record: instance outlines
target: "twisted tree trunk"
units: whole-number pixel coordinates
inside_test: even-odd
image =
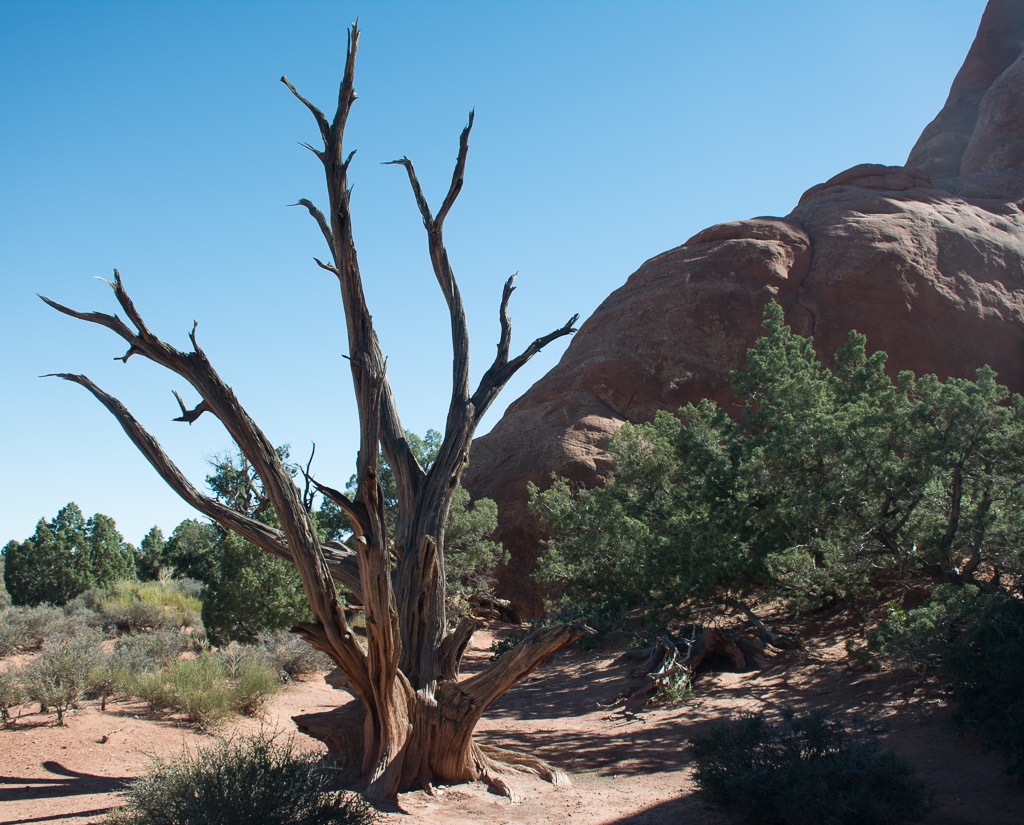
[[[437,216],[433,216],[408,158],[393,162],[405,168],[426,230],[431,265],[448,306],[453,349],[453,383],[444,436],[435,463],[425,472],[406,442],[363,290],[352,232],[347,174],[353,155],[343,153],[344,128],[355,97],[354,74],[359,32],[355,26],[349,31],[346,63],[335,115],[331,121],[284,77],[282,81],[312,114],[319,128],[323,149],[306,145],[325,167],[329,201],[327,216],[308,200],[299,200],[319,226],[330,251],[331,261],[314,260],[339,280],[360,431],[356,494],[352,498],[314,481],[315,488],[342,507],[353,528],[350,542],[320,544],[305,500],[271,444],[209,362],[191,330],[192,352],[181,352],[150,333],[116,272],[111,286],[130,323],[113,314],[79,312],[43,297],[58,312],[110,328],[129,344],[123,362],[135,354],[150,359],[188,381],[201,400],[190,410],[178,396],[182,421],[192,423],[206,412],[220,419],[258,475],[281,529],[270,528],[199,492],[120,402],[81,375],[59,374],[91,391],[119,421],[132,441],[174,490],[202,513],[273,554],[296,564],[316,621],[297,625],[294,630],[335,661],[357,701],[330,713],[299,717],[300,729],[324,741],[341,763],[357,767],[366,778],[370,795],[386,796],[415,787],[483,779],[511,797],[515,794],[504,775],[510,770],[527,770],[557,783],[565,776],[534,757],[476,744],[472,732],[488,706],[549,656],[590,631],[583,622],[538,630],[483,672],[459,682],[459,665],[475,626],[467,619],[452,627],[446,614],[443,535],[450,504],[466,463],[470,442],[482,416],[511,376],[549,341],[571,334],[577,316],[510,359],[511,327],[508,311],[514,276],[504,286],[499,309],[500,332],[497,355],[475,390],[470,392],[468,331],[462,301],[443,241],[443,224],[462,187],[473,114],[462,133],[452,182]],[[399,513],[394,537],[388,534],[379,479],[380,450],[391,464],[397,485]],[[366,643],[357,640],[346,620],[335,581],[340,582],[366,609]]]

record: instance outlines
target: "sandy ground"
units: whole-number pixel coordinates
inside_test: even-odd
[[[846,667],[841,637],[827,633],[808,640],[807,651],[778,654],[763,671],[743,674],[721,673],[701,677],[694,700],[679,706],[632,715],[600,708],[627,686],[629,665],[599,653],[565,652],[504,696],[478,727],[481,742],[528,749],[571,773],[572,785],[555,787],[526,775],[515,779],[524,801],[514,805],[478,784],[442,788],[437,798],[420,792],[404,793],[382,818],[387,823],[530,825],[657,825],[684,822],[696,825],[721,825],[726,819],[695,796],[685,742],[710,721],[760,709],[828,707],[854,723],[883,722],[886,744],[913,763],[934,794],[935,809],[926,821],[932,825],[1020,825],[1024,820],[1024,794],[1004,775],[999,759],[983,752],[978,743],[951,730],[948,711],[915,677],[857,672]],[[13,730],[0,730],[0,822],[6,825],[99,823],[127,781],[145,771],[152,755],[169,755],[210,743],[212,738],[172,719],[151,717],[141,703],[111,702],[103,713],[92,703],[69,718],[68,727],[57,728],[51,715],[42,716],[25,706]],[[315,678],[285,687],[262,721],[239,720],[227,733],[264,727],[289,735],[294,714],[335,707],[340,694]],[[466,666],[470,671],[485,661],[492,632],[479,632]],[[316,751],[320,744],[298,736],[299,745]]]

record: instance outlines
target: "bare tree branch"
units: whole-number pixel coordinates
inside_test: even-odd
[[[474,707],[479,709],[480,715],[497,698],[535,669],[554,653],[582,637],[595,635],[596,631],[586,625],[585,620],[579,618],[575,623],[541,628],[532,633],[514,648],[504,654],[489,668],[458,683],[459,689],[474,702]]]
[[[337,278],[342,298],[349,365],[360,420],[356,493],[351,497],[311,478],[313,453],[302,472],[305,482],[302,489],[263,431],[254,422],[198,344],[196,323],[189,334],[191,351],[179,351],[151,333],[115,270],[111,286],[127,321],[116,315],[80,312],[44,298],[45,303],[67,315],[109,328],[129,345],[121,361],[139,354],[187,381],[200,400],[191,410],[175,391],[181,421],[192,423],[208,411],[223,424],[247,463],[246,476],[259,489],[259,508],[272,509],[278,529],[197,490],[121,403],[81,375],[58,375],[86,388],[113,414],[134,444],[174,490],[200,512],[296,567],[315,620],[297,625],[295,631],[332,657],[359,703],[357,713],[318,714],[302,723],[340,756],[360,765],[370,794],[392,795],[417,783],[484,779],[511,796],[514,792],[502,776],[507,767],[530,770],[557,782],[563,775],[536,758],[476,745],[472,732],[487,706],[554,652],[591,631],[582,622],[538,631],[487,669],[459,683],[459,666],[476,624],[466,617],[451,629],[446,608],[444,552],[445,525],[476,426],[490,403],[514,372],[551,340],[571,333],[576,319],[532,343],[521,355],[510,359],[511,323],[508,311],[515,275],[505,283],[499,310],[500,331],[497,356],[471,398],[469,383],[469,341],[464,306],[443,239],[443,225],[463,187],[474,112],[463,129],[451,182],[436,216],[432,214],[411,161],[402,158],[427,235],[431,265],[448,307],[453,349],[452,386],[444,437],[429,472],[419,465],[402,428],[383,355],[366,302],[353,236],[348,171],[355,153],[343,149],[346,122],[356,97],[354,82],[359,30],[356,24],[349,31],[345,68],[332,121],[282,76],[282,82],[315,118],[324,149],[302,144],[319,158],[325,171],[329,202],[323,212],[305,197],[298,201],[315,221],[331,252],[330,261],[313,260]],[[339,505],[355,531],[349,544],[320,541],[310,508],[317,492]],[[366,609],[366,646],[356,639],[347,621],[334,580],[344,583]],[[394,471],[399,509],[392,543],[381,482],[381,451]]]
[[[333,250],[333,245],[334,241],[330,225],[321,211],[308,199],[302,198],[292,206],[304,206],[317,223],[328,245],[329,249]],[[334,267],[333,271],[337,274],[338,270]],[[322,266],[319,261],[316,262]]]
[[[314,257],[315,263],[321,268],[337,276],[340,274],[338,269],[334,265],[326,263],[322,261],[318,258]]]
[[[321,136],[325,144],[330,140],[330,125],[322,111],[303,96],[302,96],[284,74],[280,80],[289,90],[311,113],[314,117],[320,130]]]
[[[508,356],[510,347],[511,323],[508,313],[509,300],[514,289],[512,276],[506,283],[503,293],[500,310],[501,333],[495,360],[482,377],[477,389],[472,396],[472,405],[475,418],[474,425],[478,423],[499,393],[516,372],[548,344],[557,339],[575,333],[579,315],[575,314],[561,327],[534,340],[521,354],[510,360]]]
[[[368,529],[368,517],[365,506],[360,502],[353,501],[342,492],[321,483],[310,477],[309,481],[319,493],[340,507],[343,512],[349,520],[354,535],[364,535]]]
[[[475,110],[471,110],[468,116],[468,121],[461,133],[456,165],[448,192],[439,211],[435,222],[438,226],[442,225],[447,215],[454,203],[464,184],[465,165],[468,152],[468,140],[475,118]]]
[[[133,443],[165,482],[187,503],[222,526],[235,532],[278,558],[295,563],[283,532],[250,518],[203,494],[195,488],[163,450],[157,441],[131,414],[121,402],[98,387],[86,375],[59,373],[44,377],[57,377],[83,386],[99,400],[112,414]],[[359,593],[360,585],[354,552],[338,541],[324,547],[332,575],[351,592]]]
[[[173,419],[178,422],[186,422],[191,425],[194,422],[205,412],[209,411],[209,407],[205,400],[201,402],[192,410],[188,410],[181,397],[176,391],[172,392],[178,403],[182,413],[180,417]]]

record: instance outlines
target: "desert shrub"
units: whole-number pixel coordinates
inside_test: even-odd
[[[146,702],[152,712],[157,712],[167,709],[170,697],[170,693],[166,685],[166,681],[162,672],[148,671],[143,671],[129,675],[125,685],[127,694],[138,698]]]
[[[100,615],[104,627],[122,632],[138,632],[166,628],[201,627],[202,603],[196,595],[187,595],[177,580],[167,578],[150,582],[120,581],[106,588],[96,588],[85,594],[86,604]]]
[[[90,687],[89,675],[92,668],[98,664],[101,656],[99,632],[92,633],[47,643],[41,654],[24,668],[24,680],[27,698],[40,703],[41,707],[53,708],[56,712],[58,724],[63,725],[65,712],[79,704]]]
[[[37,607],[16,607],[5,611],[0,617],[0,656],[5,656],[17,652],[26,652],[40,649],[51,631],[63,617],[61,609],[47,605],[42,605]]]
[[[233,712],[232,694],[223,665],[208,653],[194,659],[181,659],[173,662],[160,672],[149,675],[156,680],[156,685],[150,688],[150,698],[144,697],[156,709],[162,708],[183,713],[192,721],[204,728],[214,728]]]
[[[262,712],[271,698],[281,689],[282,683],[277,669],[267,662],[254,658],[247,660],[243,660],[238,666],[232,681],[231,696],[232,706],[235,711],[246,716],[257,716]]]
[[[222,742],[215,747],[168,760],[156,760],[149,774],[133,782],[125,794],[125,806],[106,818],[106,825],[208,825],[212,823],[229,823],[233,825],[370,825],[377,819],[374,810],[356,794],[335,791],[332,775],[314,756],[297,753],[291,740],[279,744],[265,733]]]
[[[111,696],[137,696],[161,704],[160,679],[150,680],[149,687],[143,686],[147,676],[151,676],[177,659],[181,653],[191,647],[188,635],[170,630],[161,630],[152,633],[122,637],[117,642],[112,652],[103,656],[91,669],[89,675],[89,694],[99,696],[101,703],[101,710],[105,710],[107,699]]]
[[[25,698],[25,690],[20,672],[12,669],[7,670],[0,670],[0,722],[6,727],[12,723],[10,712],[11,708],[22,703]]]
[[[150,670],[137,673],[127,682],[126,691],[146,701],[153,711],[180,712],[197,725],[209,729],[216,727],[232,714],[257,715],[282,685],[276,669],[258,656],[252,656],[247,659],[241,657],[233,663],[230,674],[222,656],[204,653],[195,658],[174,660],[159,670]]]
[[[121,668],[131,672],[143,672],[155,670],[165,667],[177,659],[185,652],[198,652],[202,647],[202,639],[190,633],[165,628],[153,632],[122,637],[116,641],[113,653],[115,660]]]
[[[890,608],[886,621],[871,635],[870,644],[875,649],[912,663],[933,666],[956,704],[955,718],[959,724],[976,729],[984,744],[1000,752],[1008,759],[1010,772],[1024,785],[1024,671],[1019,664],[1024,658],[1024,600],[1002,593],[987,594],[974,587],[939,586],[924,606],[907,611]]]
[[[977,587],[971,585],[960,587],[949,585],[939,585],[933,589],[926,604],[906,611],[893,602],[885,604],[885,617],[878,627],[868,633],[869,649],[915,667],[927,668],[942,665],[951,644],[956,643],[977,624],[978,616],[983,613],[986,598]]]
[[[235,641],[215,651],[215,656],[224,667],[228,678],[234,680],[245,667],[256,664],[274,672],[278,671],[276,662],[269,652],[263,647],[259,645],[240,644]]]
[[[113,657],[109,655],[104,655],[89,669],[87,680],[87,692],[93,696],[99,696],[101,704],[101,710],[105,710],[108,698],[112,695],[128,688],[130,684],[130,678],[118,671],[113,662]]]
[[[160,670],[149,670],[136,674],[130,682],[130,692],[145,701],[152,711],[182,711],[191,720],[205,727],[212,727],[230,713],[230,704],[227,694],[227,686],[222,667],[207,655],[196,659],[174,661]]]
[[[284,674],[268,651],[263,646],[232,643],[216,652],[216,657],[223,666],[227,677],[231,684],[232,708],[243,715],[252,716],[258,715],[266,705],[270,698],[280,690]]]
[[[693,739],[689,746],[696,762],[695,780],[701,792],[744,822],[766,825],[895,825],[921,819],[929,809],[928,797],[909,765],[890,752],[882,752],[869,735],[851,733],[820,712],[799,716],[787,712],[781,725],[768,723],[762,714],[713,725],[708,732]]]
[[[1015,598],[994,596],[983,599],[982,608],[960,638],[950,646],[944,665],[947,683],[957,704],[956,718],[959,723],[975,729],[985,744],[1000,752],[1008,759],[1010,772],[1024,785],[1024,669],[1020,666],[1024,658],[1024,603]]]
[[[302,676],[331,669],[335,666],[333,661],[325,654],[315,649],[304,640],[293,633],[283,630],[265,631],[258,636],[258,643],[269,655],[278,669],[292,679]]]
[[[48,641],[66,640],[81,635],[90,635],[88,615],[78,612],[66,612],[60,608],[49,605],[40,605],[32,607],[13,607],[0,613],[0,656],[5,656],[17,652],[29,652],[38,650]]]

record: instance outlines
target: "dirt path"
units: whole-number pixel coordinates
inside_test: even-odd
[[[631,716],[597,707],[625,687],[628,667],[607,656],[579,653],[565,654],[519,685],[492,708],[479,727],[480,740],[490,744],[526,748],[570,772],[573,785],[554,787],[530,777],[515,778],[524,800],[514,806],[477,784],[445,788],[437,798],[417,791],[400,795],[396,808],[383,816],[386,823],[545,825],[656,825],[685,822],[695,825],[721,825],[727,820],[694,796],[686,741],[710,721],[760,709],[828,707],[853,722],[878,721],[887,725],[886,744],[912,762],[935,794],[936,808],[926,821],[932,825],[1018,825],[1024,821],[1024,796],[1003,773],[1000,761],[951,729],[948,710],[923,694],[921,683],[896,676],[859,673],[845,667],[840,639],[809,640],[807,651],[781,654],[759,673],[710,675],[700,681],[696,698],[684,705]],[[99,823],[127,780],[145,771],[151,754],[168,755],[209,743],[212,738],[172,721],[151,718],[140,703],[111,703],[105,713],[91,704],[71,717],[68,728],[53,728],[51,716],[40,717],[25,707],[15,729],[0,732],[0,822],[6,825]],[[287,735],[294,729],[290,719],[295,714],[333,707],[339,694],[317,679],[287,686],[273,703],[262,725]],[[480,633],[467,670],[485,659],[492,634]],[[241,719],[231,731],[257,729],[261,723]],[[298,737],[299,745],[316,751],[320,744]]]

